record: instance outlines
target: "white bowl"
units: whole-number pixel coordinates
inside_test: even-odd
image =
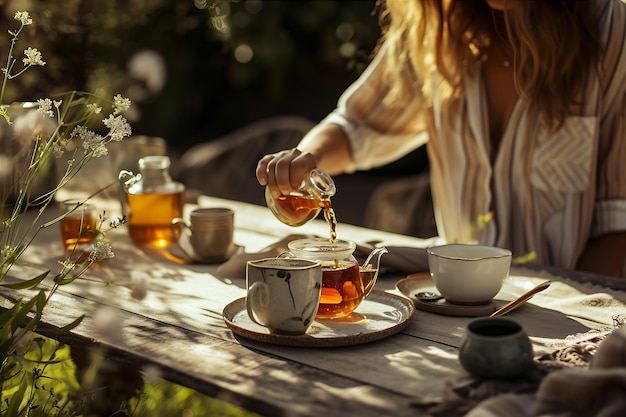
[[[500,290],[504,279],[508,276],[512,257],[511,251],[497,247],[466,244],[450,244],[427,248],[430,273],[438,290],[447,301],[458,304],[481,304],[490,302]]]

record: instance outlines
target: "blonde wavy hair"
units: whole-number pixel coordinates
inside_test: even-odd
[[[390,87],[388,99],[398,103],[411,99],[409,92],[415,89],[416,85],[406,85],[406,78],[397,75],[408,68],[422,84],[418,86],[428,98],[432,93],[428,76],[436,70],[444,84],[438,86],[453,95],[462,93],[462,74],[475,68],[474,63],[484,57],[493,37],[499,35],[493,30],[498,12],[502,14],[506,33],[499,34],[507,38],[512,48],[516,87],[521,97],[532,102],[537,116],[542,116],[550,128],[559,127],[574,107],[578,106],[586,81],[593,71],[599,71],[602,53],[599,20],[594,5],[596,1],[558,0],[540,1],[510,0],[504,12],[493,11],[484,0],[378,0],[379,16],[382,32],[379,47],[384,42],[388,51],[389,64],[385,68]],[[399,84],[402,79],[405,85]]]

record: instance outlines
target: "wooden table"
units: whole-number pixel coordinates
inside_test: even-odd
[[[70,334],[54,337],[69,344],[104,349],[106,355],[139,368],[156,367],[164,378],[266,416],[411,416],[426,415],[420,405],[440,401],[447,384],[468,376],[458,362],[458,347],[466,325],[472,318],[444,316],[417,310],[408,326],[399,333],[379,341],[347,347],[308,348],[271,345],[235,336],[224,323],[221,312],[228,303],[245,295],[245,278],[219,276],[217,265],[186,264],[172,251],[155,252],[136,247],[127,236],[126,227],[109,232],[116,257],[71,284],[63,287],[53,296],[44,316],[45,326],[61,327],[85,313],[84,321]],[[515,267],[511,271],[519,291],[548,278],[586,299],[600,294],[610,310],[588,308],[587,312],[577,311],[575,299],[564,307],[550,296],[550,289],[510,315],[523,325],[539,349],[547,347],[546,340],[562,340],[571,334],[606,328],[612,324],[611,311],[625,311],[626,293],[579,282],[580,273]],[[287,227],[275,220],[267,208],[202,196],[200,206],[226,206],[235,209],[235,241],[247,252],[255,252],[293,233],[328,235],[328,226],[322,221],[315,221],[297,229]],[[432,242],[339,223],[338,237],[358,242],[381,241],[397,247],[424,247]],[[54,268],[63,251],[56,227],[42,232],[28,251],[28,261],[46,268]],[[104,333],[97,318],[103,307],[114,307],[120,333],[113,337]],[[397,295],[395,284],[406,272],[381,275],[376,288]],[[149,290],[145,299],[139,301],[131,297],[133,281],[149,280]],[[515,295],[514,289],[496,298],[501,305]]]

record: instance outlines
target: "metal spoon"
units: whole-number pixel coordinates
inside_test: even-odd
[[[428,302],[436,301],[444,298],[443,296],[437,293],[426,291],[428,292],[419,292],[414,296],[421,301]]]

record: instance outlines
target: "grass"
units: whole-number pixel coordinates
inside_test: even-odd
[[[50,339],[34,334],[21,362],[24,371],[21,376],[5,382],[2,386],[3,399],[8,399],[19,391],[20,381],[26,379],[30,387],[22,403],[25,406],[28,396],[32,396],[32,407],[25,416],[36,417],[123,417],[127,416],[138,417],[261,417],[256,414],[222,401],[203,395],[192,389],[175,384],[158,377],[154,372],[138,372],[131,367],[110,366],[115,364],[92,355],[89,360],[74,349]],[[4,403],[0,408],[0,415],[4,415],[3,410]]]

